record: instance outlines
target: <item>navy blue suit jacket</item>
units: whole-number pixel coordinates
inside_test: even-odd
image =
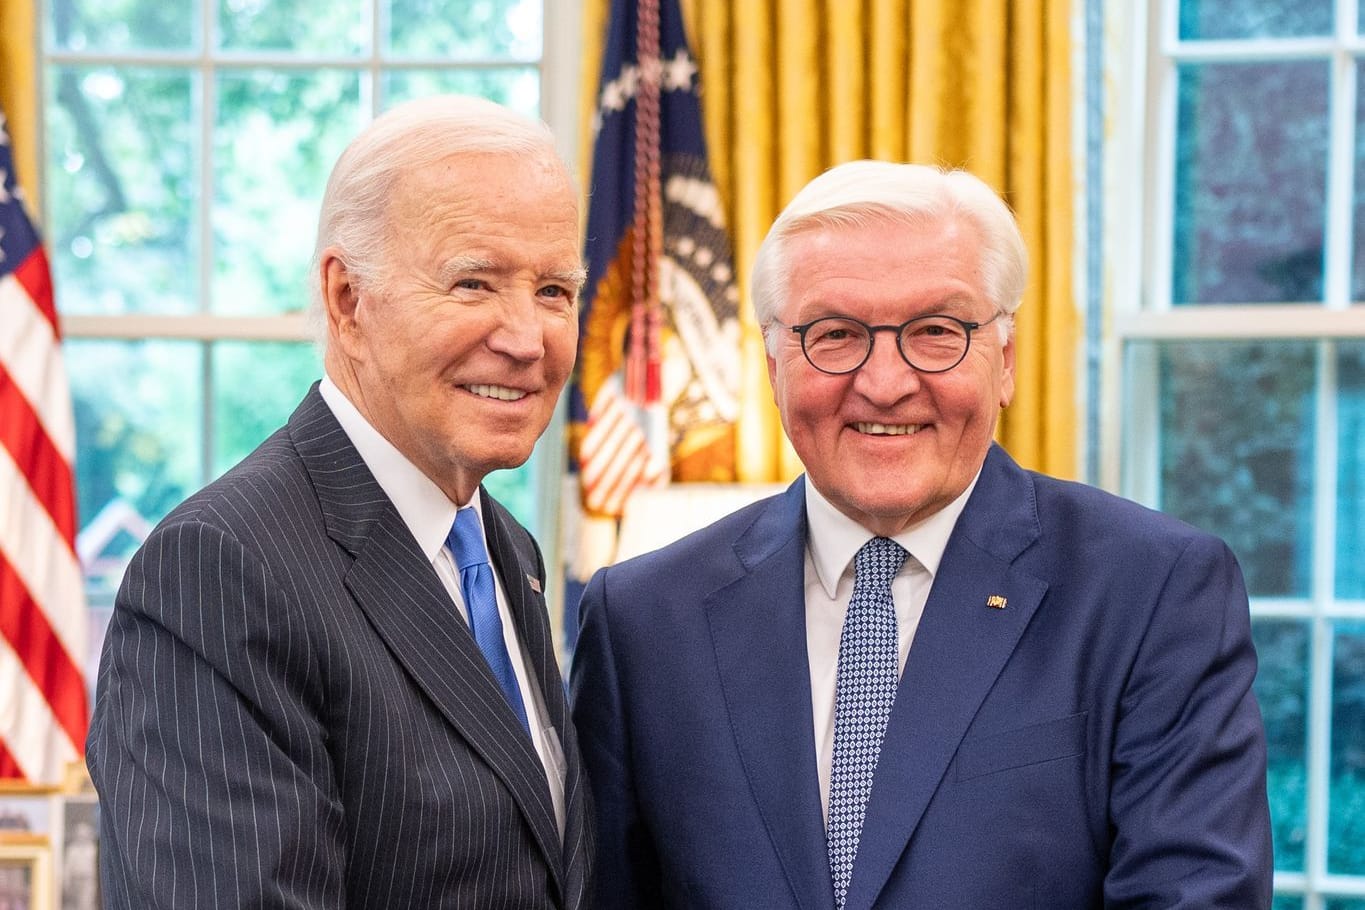
[[[284,426],[236,468],[179,507],[153,531],[126,572],[103,652],[87,762],[101,798],[101,862],[104,906],[132,910],[241,907],[526,910],[583,909],[592,848],[585,785],[542,595],[544,566],[533,538],[485,491],[483,517],[491,557],[529,659],[528,676],[541,691],[565,762],[567,826],[561,842],[544,767],[438,576],[315,387]]]
[[[1263,728],[1251,686],[1256,667],[1244,584],[1234,557],[1219,539],[1101,491],[1024,471],[996,446],[948,543],[907,660],[875,775],[845,908],[1053,910],[1130,907],[1248,910],[1270,907],[1272,867]],[[827,910],[834,906],[817,779],[803,596],[806,531],[803,480],[785,493],[746,508],[665,549],[602,571],[588,585],[572,679],[574,711],[595,798],[601,862],[594,908],[743,908]]]

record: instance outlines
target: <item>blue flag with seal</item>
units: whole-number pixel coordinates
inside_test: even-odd
[[[571,453],[578,471],[584,523],[578,558],[571,574],[584,578],[597,566],[612,561],[614,529],[631,491],[641,485],[685,481],[732,482],[739,383],[739,296],[721,204],[709,170],[701,116],[698,69],[690,52],[678,0],[612,0],[594,123],[594,148],[585,256],[589,273],[581,304],[579,361],[570,394]]]

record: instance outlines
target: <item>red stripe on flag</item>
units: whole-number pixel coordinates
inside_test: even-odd
[[[82,673],[55,633],[44,610],[34,599],[4,554],[0,550],[0,633],[6,638],[78,753],[82,752],[87,730],[87,697]],[[51,608],[62,609],[65,605],[55,604]]]
[[[74,494],[69,466],[47,433],[31,405],[6,368],[4,362],[0,360],[0,446],[9,451],[21,474],[26,477],[35,496],[51,517],[62,538],[74,549],[76,526]]]
[[[46,319],[52,327],[54,338],[60,339],[60,334],[55,307],[53,289],[49,265],[43,246],[37,246],[14,271],[14,276],[26,291],[37,309]]]
[[[25,778],[25,774],[7,747],[3,739],[0,739],[0,779],[11,780]]]

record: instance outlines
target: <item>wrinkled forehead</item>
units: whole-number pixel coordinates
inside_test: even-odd
[[[886,319],[903,309],[905,319],[928,307],[956,314],[960,309],[973,311],[984,293],[979,233],[970,221],[949,217],[925,219],[880,215],[810,224],[790,238],[785,253],[785,285],[775,314],[784,321],[864,306],[875,307]]]
[[[404,232],[418,225],[457,218],[474,228],[481,219],[494,221],[532,206],[549,222],[573,221],[573,244],[577,248],[578,195],[568,171],[555,155],[524,152],[483,152],[452,155],[396,174],[384,211],[384,229]]]
[[[981,261],[981,232],[972,220],[950,213],[933,216],[878,211],[853,213],[830,218],[810,219],[795,225],[786,237],[783,257],[786,275],[808,278],[823,274],[850,274],[869,281],[905,279],[907,270],[915,277],[931,279],[941,272],[960,272],[965,268],[975,272]]]
[[[542,150],[508,150],[453,153],[434,160],[396,169],[391,186],[393,196],[404,195],[421,199],[435,193],[461,195],[473,198],[481,197],[488,189],[504,186],[534,186],[542,193],[577,197],[570,173],[551,148]]]

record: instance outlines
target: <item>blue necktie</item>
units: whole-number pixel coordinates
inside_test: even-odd
[[[522,726],[529,731],[528,718],[503,635],[503,628],[497,605],[493,576],[484,542],[481,525],[473,507],[465,507],[458,511],[447,541],[459,569],[463,595],[473,636]]]
[[[844,906],[881,745],[896,694],[898,671],[897,621],[890,586],[907,555],[905,550],[889,538],[874,537],[855,554],[855,585],[841,633],[836,680],[834,739],[830,787],[827,838],[830,867],[838,910]]]

